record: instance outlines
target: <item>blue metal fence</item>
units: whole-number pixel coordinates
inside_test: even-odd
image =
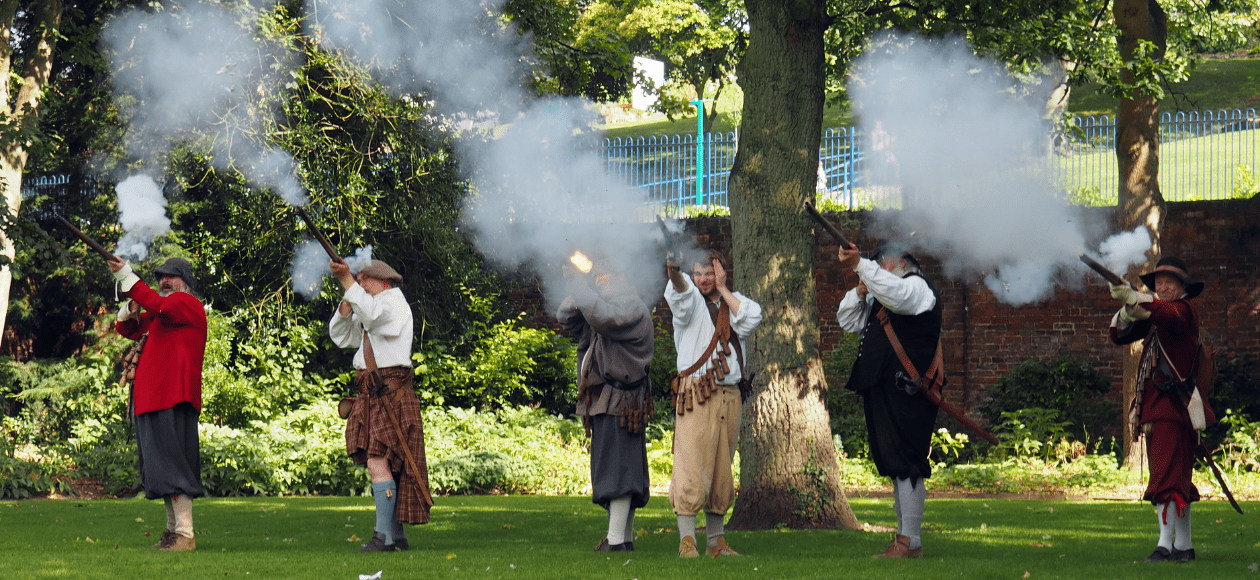
[[[1254,109],[1225,111],[1163,113],[1160,120],[1160,184],[1166,200],[1226,199],[1239,187],[1243,169],[1260,174],[1260,122]],[[652,214],[680,215],[727,204],[727,182],[737,143],[736,133],[706,134],[704,186],[699,200],[695,193],[695,135],[686,135],[604,140],[604,157],[609,173],[616,175],[632,186],[645,189],[645,203]],[[1051,175],[1061,187],[1095,203],[1114,203],[1118,180],[1118,167],[1115,151],[1115,121],[1109,116],[1076,117],[1074,130],[1056,137],[1047,149],[1046,164]],[[872,187],[867,180],[861,136],[857,127],[827,128],[820,147],[817,192],[842,207],[897,206],[901,200],[896,187]]]

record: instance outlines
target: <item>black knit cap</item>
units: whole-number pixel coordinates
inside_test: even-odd
[[[1189,276],[1187,266],[1183,260],[1175,256],[1165,256],[1159,260],[1156,267],[1152,272],[1139,277],[1149,289],[1154,290],[1156,276],[1161,273],[1171,275],[1180,280],[1185,287],[1186,298],[1190,299],[1199,295],[1204,288],[1204,283]]]
[[[193,272],[193,268],[190,262],[185,259],[177,257],[173,257],[167,259],[163,264],[153,269],[154,273],[160,276],[164,275],[181,277],[190,290],[195,291],[197,287],[197,280]]]

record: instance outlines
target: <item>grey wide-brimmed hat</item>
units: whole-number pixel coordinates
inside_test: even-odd
[[[1165,256],[1159,260],[1155,269],[1151,272],[1140,276],[1143,283],[1151,290],[1155,290],[1155,279],[1158,274],[1168,274],[1180,280],[1185,287],[1186,298],[1190,299],[1199,295],[1204,290],[1204,283],[1189,276],[1185,262],[1177,256]]]
[[[160,276],[175,276],[180,277],[191,290],[195,290],[198,283],[193,271],[192,264],[185,259],[177,257],[173,257],[167,259],[163,264],[153,269],[154,273]]]
[[[379,260],[373,259],[370,264],[359,272],[362,275],[372,278],[383,280],[389,280],[395,283],[401,283],[403,279],[399,273],[383,261]]]

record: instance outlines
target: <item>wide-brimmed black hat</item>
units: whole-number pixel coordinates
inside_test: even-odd
[[[1185,287],[1187,299],[1193,298],[1199,295],[1204,288],[1204,283],[1190,277],[1185,262],[1176,256],[1166,256],[1159,260],[1155,269],[1151,272],[1140,276],[1141,281],[1150,289],[1154,291],[1156,275],[1163,273],[1173,276],[1182,282]]]
[[[193,268],[190,262],[185,259],[177,257],[173,257],[167,259],[163,264],[153,269],[154,273],[160,276],[175,276],[180,277],[191,290],[195,291],[197,286],[197,280],[193,272]]]

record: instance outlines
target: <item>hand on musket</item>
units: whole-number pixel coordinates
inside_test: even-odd
[[[854,244],[850,243],[846,246],[842,245],[838,251],[838,255],[840,266],[849,270],[855,270],[859,264],[861,259],[861,250]]]
[[[345,290],[349,290],[355,283],[355,277],[350,271],[349,265],[343,260],[330,260],[330,269],[335,277],[340,281]]]

